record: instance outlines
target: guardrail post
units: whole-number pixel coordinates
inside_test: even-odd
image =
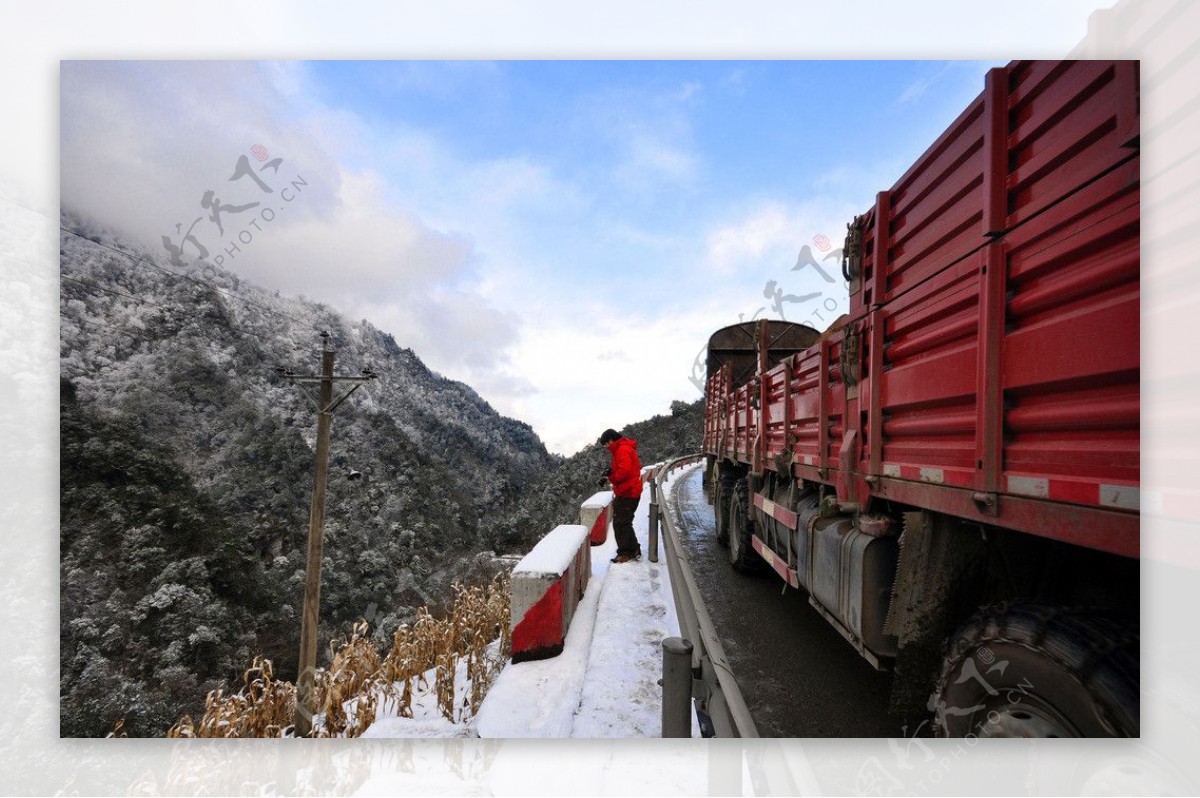
[[[693,643],[683,638],[676,637],[669,637],[662,640],[663,658],[662,699],[662,738],[689,738],[691,734],[692,662]]]
[[[650,492],[649,519],[648,558],[650,562],[658,563],[659,521],[658,488],[656,476],[652,475],[649,482]]]

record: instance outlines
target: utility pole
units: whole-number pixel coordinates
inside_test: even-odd
[[[322,332],[322,370],[320,375],[298,375],[282,369],[276,369],[284,379],[299,384],[311,400],[306,384],[317,383],[320,392],[315,401],[318,415],[315,454],[315,471],[311,503],[304,601],[302,614],[295,716],[295,733],[298,738],[311,735],[313,717],[315,713],[315,678],[320,589],[320,575],[322,564],[325,503],[332,415],[338,406],[364,383],[379,376],[368,368],[363,370],[363,376],[333,376],[335,351],[330,344],[329,332]],[[354,386],[335,401],[333,395],[335,382],[352,382]]]

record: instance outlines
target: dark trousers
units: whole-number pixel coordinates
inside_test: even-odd
[[[640,545],[636,538],[633,526],[634,515],[641,497],[626,497],[614,496],[613,503],[613,519],[614,537],[617,543],[617,553],[631,556],[640,553]]]

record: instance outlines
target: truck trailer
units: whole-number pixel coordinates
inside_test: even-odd
[[[891,710],[905,718],[925,717],[944,736],[1137,736],[1139,732],[1139,71],[1133,61],[1017,61],[987,73],[984,90],[893,186],[848,225],[842,261],[849,311],[824,332],[786,321],[754,320],[718,330],[709,340],[704,424],[705,484],[714,506],[717,536],[736,570],[772,572],[809,596],[809,602],[872,666],[892,673]]]

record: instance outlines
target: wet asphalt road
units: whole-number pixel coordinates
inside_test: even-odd
[[[696,581],[761,737],[905,737],[901,723],[887,714],[890,675],[876,671],[808,604],[806,592],[790,588],[775,574],[743,575],[731,569],[726,550],[715,541],[713,512],[702,491],[702,469],[697,469],[675,482],[673,499],[681,542],[689,557]]]

